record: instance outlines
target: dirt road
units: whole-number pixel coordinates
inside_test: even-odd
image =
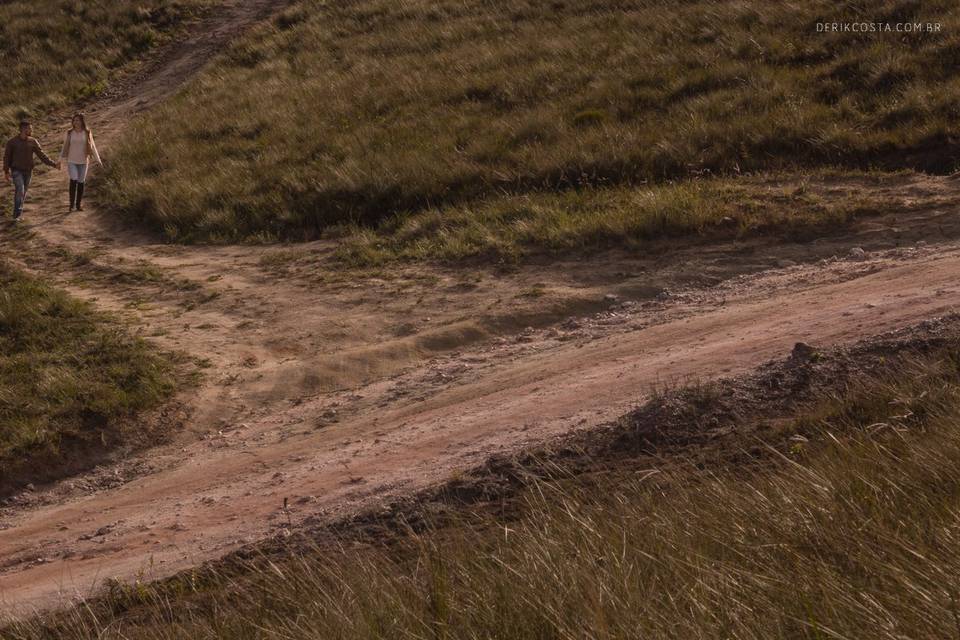
[[[905,211],[895,219],[866,220],[847,235],[798,246],[754,240],[707,247],[693,243],[647,256],[608,256],[511,270],[423,267],[345,274],[323,267],[330,242],[291,247],[176,247],[119,226],[94,210],[65,217],[62,176],[50,173],[38,177],[26,224],[13,238],[20,264],[127,318],[153,341],[208,361],[206,382],[182,396],[187,427],[173,444],[142,453],[107,468],[17,497],[0,511],[0,601],[11,614],[85,595],[106,577],[161,576],[212,558],[248,542],[291,530],[306,517],[335,517],[441,480],[487,456],[576,429],[588,429],[621,416],[658,385],[739,373],[786,353],[797,340],[822,345],[848,342],[956,310],[960,299],[960,250],[955,215],[960,189],[951,179],[908,175],[878,186],[867,181],[823,182],[819,190],[884,189]],[[131,117],[170,95],[230,35],[283,3],[265,1],[228,6],[214,24],[171,53],[121,95],[89,108],[105,157]]]

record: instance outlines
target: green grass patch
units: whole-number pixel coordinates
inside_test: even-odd
[[[175,363],[142,340],[131,337],[123,325],[95,311],[90,306],[17,271],[0,261],[0,486],[13,482],[56,477],[87,458],[96,459],[118,444],[148,441],[154,436],[129,421],[135,413],[158,405],[175,390]]]
[[[141,58],[203,9],[212,4],[212,0],[31,0],[0,3],[0,66],[4,71],[0,95],[0,119],[10,122],[21,112],[38,114],[68,104],[93,98],[105,91],[113,74],[129,63]]]
[[[859,216],[874,215],[889,208],[890,203],[871,196],[869,190],[850,190],[841,195],[824,196],[806,188],[802,176],[792,176],[781,181],[756,179],[707,179],[641,187],[592,188],[497,197],[464,205],[436,208],[413,214],[396,216],[371,229],[357,227],[343,239],[334,256],[350,266],[372,266],[398,260],[409,261],[426,260],[455,261],[472,258],[512,261],[534,254],[559,254],[616,248],[636,250],[658,240],[682,237],[699,237],[711,240],[771,235],[790,240],[802,240],[841,230]]]
[[[960,110],[960,9],[950,0],[884,0],[868,5],[820,0],[791,4],[719,0],[616,2],[609,0],[492,3],[485,0],[355,0],[347,2],[304,0],[236,43],[182,94],[139,120],[121,143],[105,189],[120,216],[143,222],[176,241],[231,242],[314,238],[337,224],[372,226],[392,217],[437,208],[466,206],[501,195],[655,183],[698,176],[827,166],[951,171],[960,157],[953,142]],[[818,21],[940,22],[938,33],[819,33]]]

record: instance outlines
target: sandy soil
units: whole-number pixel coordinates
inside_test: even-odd
[[[806,186],[825,194],[867,189],[884,196],[899,213],[864,220],[844,235],[796,245],[758,239],[711,245],[677,242],[644,255],[617,254],[514,268],[414,266],[348,274],[328,267],[329,241],[291,247],[179,247],[124,228],[94,210],[66,216],[65,176],[50,172],[38,175],[23,226],[2,229],[4,246],[21,265],[131,320],[131,325],[162,347],[186,352],[208,363],[205,383],[179,397],[187,426],[172,443],[0,502],[0,601],[10,614],[86,596],[107,577],[164,576],[267,536],[286,535],[306,519],[335,518],[441,481],[495,453],[514,450],[548,437],[605,424],[635,407],[658,386],[741,373],[788,352],[796,341],[835,346],[953,311],[960,300],[960,227],[955,220],[960,190],[953,179],[906,174],[878,182],[866,179],[825,180]],[[115,94],[88,109],[104,157],[131,118],[170,95],[234,34],[285,3],[264,0],[231,4]]]

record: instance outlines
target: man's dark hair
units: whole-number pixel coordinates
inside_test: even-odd
[[[32,124],[30,121],[26,120],[22,120],[19,124],[19,129],[22,130],[28,127]]]

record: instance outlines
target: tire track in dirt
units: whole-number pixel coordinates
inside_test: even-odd
[[[513,357],[494,348],[476,353],[491,358],[491,366],[423,397],[382,404],[392,385],[382,382],[335,397],[320,396],[279,413],[273,412],[216,440],[192,443],[181,463],[112,490],[22,513],[0,537],[0,555],[9,565],[0,572],[0,595],[7,603],[42,605],[64,596],[86,595],[94,582],[108,576],[130,576],[144,570],[160,575],[218,556],[240,544],[283,531],[305,517],[342,515],[395,493],[420,489],[488,456],[576,429],[587,429],[609,422],[638,404],[653,386],[674,380],[706,379],[743,372],[787,352],[797,340],[825,346],[844,343],[955,311],[960,300],[960,251],[944,248],[907,258],[883,256],[867,264],[846,264],[854,276],[799,289],[802,273],[792,273],[787,284],[776,291],[777,274],[752,284],[773,286],[761,300],[745,294],[713,310],[640,329],[630,329],[635,316],[625,312],[623,321],[601,338],[563,341]],[[299,505],[291,512],[282,510],[285,497]]]

